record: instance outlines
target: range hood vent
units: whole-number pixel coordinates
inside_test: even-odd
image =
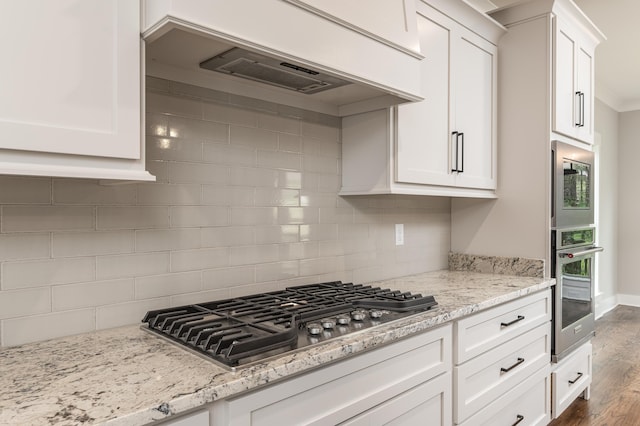
[[[268,84],[306,94],[312,94],[347,85],[352,83],[290,62],[282,61],[240,48],[235,47],[200,63],[201,68]]]

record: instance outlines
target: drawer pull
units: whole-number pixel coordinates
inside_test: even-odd
[[[517,421],[511,425],[514,426],[515,426],[522,422],[524,420],[524,416],[520,415],[517,415]]]
[[[514,320],[507,323],[503,322],[499,325],[501,325],[501,328],[505,328],[525,319],[525,317],[521,315],[518,315],[517,319]]]
[[[502,367],[500,371],[503,373],[509,372],[511,370],[521,364],[525,361],[524,358],[517,358],[517,362],[507,368]]]
[[[574,380],[570,380],[567,382],[571,385],[576,383],[583,375],[584,374],[580,372],[576,373],[578,374],[576,378]]]

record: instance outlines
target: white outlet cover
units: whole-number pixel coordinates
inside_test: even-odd
[[[395,227],[395,241],[396,245],[404,245],[404,225],[402,224],[396,224]]]

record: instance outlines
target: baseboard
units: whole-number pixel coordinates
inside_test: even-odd
[[[618,304],[637,307],[640,307],[640,295],[620,294],[618,294],[617,297],[618,300]]]
[[[596,305],[595,307],[596,319],[600,318],[605,314],[613,309],[620,304],[619,299],[620,295],[614,295],[609,297],[601,299],[596,298]]]

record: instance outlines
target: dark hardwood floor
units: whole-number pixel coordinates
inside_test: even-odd
[[[568,407],[559,418],[552,422],[551,426],[576,426],[580,425],[599,426],[640,426],[640,307],[619,306],[596,321],[596,335],[592,341],[593,347],[593,377],[591,387],[591,396],[589,402],[579,398]]]

